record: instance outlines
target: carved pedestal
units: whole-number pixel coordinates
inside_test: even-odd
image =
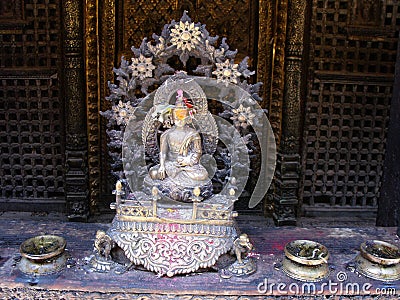
[[[236,235],[236,231],[233,226],[223,226],[193,223],[186,224],[147,222],[126,222],[114,220],[108,234],[124,252],[128,259],[136,265],[142,265],[147,269],[161,275],[173,276],[177,274],[194,272],[201,268],[207,268],[213,266],[221,255],[227,253],[233,246],[233,240]]]
[[[238,234],[233,217],[237,215],[232,210],[232,201],[229,197],[215,196],[210,199],[200,203],[181,203],[165,199],[157,201],[151,199],[147,200],[142,198],[139,202],[135,200],[127,200],[115,205],[117,213],[107,234],[124,253],[127,258],[132,264],[141,266],[160,275],[172,276],[178,274],[194,272],[202,268],[207,268],[213,266],[221,255],[229,252],[233,247],[233,243]]]

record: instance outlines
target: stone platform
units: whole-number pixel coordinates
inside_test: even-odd
[[[194,273],[195,274],[158,278],[154,273],[136,269],[121,275],[111,273],[105,274],[88,272],[85,268],[85,258],[92,254],[94,236],[98,229],[107,230],[110,223],[83,223],[65,222],[63,216],[20,215],[21,213],[4,213],[0,218],[0,299],[177,299],[181,300],[208,299],[341,299],[399,299],[400,281],[385,283],[364,277],[346,269],[346,264],[354,259],[358,254],[359,244],[368,239],[379,239],[399,246],[400,242],[395,233],[395,228],[379,228],[370,223],[346,223],[333,220],[322,222],[315,220],[303,220],[298,227],[275,227],[270,220],[259,216],[241,216],[238,220],[238,227],[244,232],[248,233],[256,249],[258,268],[256,273],[246,278],[221,279],[216,271]],[[63,236],[67,242],[67,249],[70,259],[67,267],[61,274],[34,278],[21,274],[16,266],[19,256],[19,246],[25,239],[42,234],[51,234]],[[329,277],[318,283],[309,284],[289,278],[281,271],[280,264],[283,257],[283,249],[286,243],[296,239],[309,239],[324,244],[330,251],[329,263],[331,271]]]

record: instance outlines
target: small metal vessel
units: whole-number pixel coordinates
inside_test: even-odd
[[[36,275],[46,275],[56,273],[62,270],[66,266],[67,258],[65,252],[66,243],[65,239],[59,236],[51,235],[41,235],[29,239],[23,242],[20,246],[21,260],[18,265],[19,270],[25,274]]]
[[[382,281],[394,281],[400,279],[400,251],[398,247],[387,242],[376,240],[370,240],[361,244],[360,249],[360,254],[356,257],[355,262],[356,270],[363,275],[370,278]]]
[[[297,240],[287,243],[284,249],[285,256],[282,262],[282,271],[290,277],[299,280],[309,282],[315,282],[320,281],[329,275],[329,268],[327,262],[329,255],[328,249],[323,245],[313,241],[307,240]]]

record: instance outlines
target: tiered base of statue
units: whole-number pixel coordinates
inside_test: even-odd
[[[112,268],[103,268],[105,258],[109,257],[109,262],[113,260],[113,249],[118,248],[122,249],[130,265],[139,265],[160,275],[172,276],[177,274],[188,273],[215,265],[219,257],[233,249],[235,240],[238,235],[236,230],[234,218],[237,214],[232,211],[234,197],[217,195],[201,202],[183,203],[160,197],[157,192],[152,199],[146,199],[147,195],[143,193],[136,193],[134,200],[119,201],[113,205],[117,211],[110,229],[106,233],[98,234],[96,241],[97,255],[92,264],[94,268],[101,268],[97,271],[108,271]]]

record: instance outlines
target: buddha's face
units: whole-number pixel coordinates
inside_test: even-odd
[[[188,110],[185,108],[175,108],[173,111],[173,116],[175,125],[178,127],[183,127],[186,123],[186,119],[188,116]]]

